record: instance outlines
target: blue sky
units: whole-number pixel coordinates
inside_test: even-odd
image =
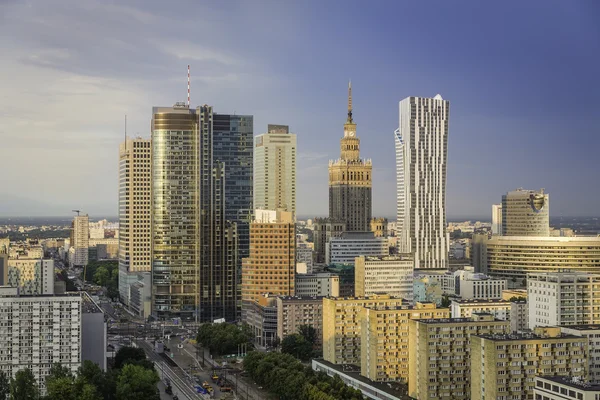
[[[298,136],[298,214],[323,215],[327,213],[327,162],[338,157],[345,116],[347,80],[352,78],[354,111],[363,157],[374,160],[374,215],[394,216],[395,211],[395,170],[393,132],[398,122],[398,101],[408,96],[433,96],[439,93],[451,103],[448,166],[447,208],[449,217],[489,216],[492,203],[499,202],[503,193],[518,187],[543,188],[550,193],[551,215],[597,215],[599,194],[597,156],[600,140],[600,3],[593,1],[516,1],[492,2],[468,1],[315,1],[127,2],[91,0],[0,1],[0,153],[0,215],[66,215],[73,207],[98,215],[116,215],[118,146],[123,136],[123,115],[128,114],[128,132],[149,137],[151,106],[168,105],[186,98],[186,65],[192,64],[192,105],[210,103],[219,112],[255,115],[255,134],[264,132],[268,123],[288,124]]]

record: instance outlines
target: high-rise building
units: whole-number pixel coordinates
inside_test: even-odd
[[[73,250],[70,253],[70,261],[71,265],[82,267],[88,264],[89,233],[89,219],[88,215],[76,215],[72,222],[70,244]]]
[[[300,296],[291,297],[285,296],[281,296],[276,298],[277,308],[277,335],[282,340],[286,336],[297,333],[300,326],[305,325],[311,326],[315,329],[317,345],[322,343],[322,334],[323,318],[322,314],[323,304],[323,298],[311,296],[310,297]]]
[[[348,94],[348,113],[347,120],[344,126],[344,136],[341,140],[341,155],[339,160],[329,162],[329,217],[334,221],[345,222],[347,231],[370,231],[370,223],[372,215],[372,164],[371,160],[360,159],[360,140],[356,135],[356,124],[353,119],[352,112],[352,96],[351,87],[349,83]]]
[[[8,272],[7,281],[0,282],[0,285],[6,285],[20,289],[18,294],[29,295],[37,295],[54,294],[55,273],[54,268],[54,261],[51,259],[8,259]]]
[[[503,221],[502,214],[503,216],[502,208],[502,204],[495,204],[493,205],[492,206],[492,224],[491,228],[493,236],[494,235],[502,235],[502,219]]]
[[[255,210],[255,220],[250,225],[250,256],[243,261],[241,293],[242,297],[242,308],[246,308],[267,293],[273,296],[293,296],[295,292],[295,276],[296,262],[295,258],[296,240],[296,235],[292,212],[265,210]]]
[[[409,97],[399,102],[399,128],[394,132],[396,152],[397,178],[397,231],[399,251],[403,253],[413,253],[415,257],[415,269],[433,268],[438,269],[447,269],[448,263],[449,235],[446,228],[446,184],[449,101],[443,99],[439,94],[433,98]]]
[[[267,133],[259,135],[254,138],[254,209],[275,210],[280,209],[294,213],[294,218],[296,211],[296,134],[289,132],[289,127],[285,125],[274,125],[268,124]]]
[[[151,205],[152,201],[151,192],[151,173],[152,163],[151,140],[139,138],[127,138],[119,147],[119,233],[118,237],[119,271],[119,292],[121,300],[125,305],[129,305],[130,293],[130,286],[136,282],[139,273],[151,273]]]
[[[550,235],[549,224],[549,195],[542,189],[539,191],[520,189],[510,192],[502,196],[502,235],[507,236],[533,236],[546,237]]]
[[[494,334],[506,334],[510,332],[508,322],[496,319],[490,314],[474,314],[469,318],[409,320],[409,368],[408,391],[411,397],[420,400],[439,399],[449,397],[453,399],[470,399],[471,393],[470,383],[471,379],[470,347],[470,340],[473,335]]]
[[[395,297],[400,297],[410,301],[413,301],[413,284],[414,260],[412,255],[406,255],[383,256],[360,256],[356,258],[355,265],[355,295],[360,297],[367,296],[371,296],[375,294],[388,294]]]
[[[314,223],[314,228],[313,232],[314,236],[314,241],[315,263],[320,264],[326,263],[326,254],[330,239],[336,237],[341,237],[346,229],[346,224],[343,222],[335,221],[330,218],[315,218]]]

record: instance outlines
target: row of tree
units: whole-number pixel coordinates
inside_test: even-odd
[[[227,355],[237,353],[239,344],[240,345],[249,343],[253,336],[250,327],[246,324],[239,326],[233,324],[225,323],[207,324],[209,323],[200,326],[197,336],[197,342],[210,351],[213,356]]]
[[[107,296],[114,300],[118,298],[119,294],[118,287],[118,261],[111,260],[109,261],[95,261],[89,262],[86,268],[86,273],[85,280],[89,282],[91,281],[98,285],[107,288]]]
[[[281,352],[292,355],[296,358],[306,362],[311,358],[321,357],[321,353],[317,348],[317,338],[316,331],[311,325],[301,325],[298,329],[298,333],[292,334],[285,337],[284,338],[281,343]]]
[[[363,400],[361,392],[348,386],[337,376],[333,378],[322,372],[314,372],[310,366],[304,366],[299,360],[288,354],[273,352],[269,353],[253,352],[248,353],[244,360],[244,369],[255,382],[274,394],[281,400]]]

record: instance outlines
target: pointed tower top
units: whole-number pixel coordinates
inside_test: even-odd
[[[348,89],[348,114],[347,123],[351,123],[353,122],[352,115],[352,93],[351,80],[349,80]]]

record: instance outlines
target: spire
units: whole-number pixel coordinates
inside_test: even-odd
[[[351,80],[349,80],[348,89],[348,114],[347,123],[351,123],[353,122],[352,113],[352,93]]]

